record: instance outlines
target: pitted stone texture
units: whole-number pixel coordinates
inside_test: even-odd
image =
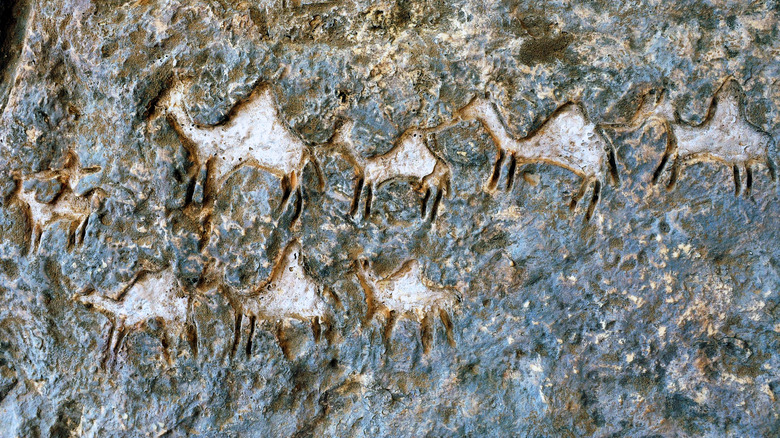
[[[747,187],[746,156],[752,167],[752,190],[734,197],[734,169],[710,159],[687,165],[673,191],[667,191],[668,166],[652,184],[674,133],[689,130],[698,146],[707,130],[707,145],[747,131],[780,137],[779,5],[775,2],[644,1],[630,4],[602,1],[330,1],[12,1],[0,11],[0,46],[0,422],[0,436],[504,436],[771,436],[779,428],[780,356],[777,346],[780,279],[780,192],[762,158],[780,162],[775,141],[735,150],[732,143],[711,146],[738,164],[743,188]],[[295,175],[299,190],[267,166],[233,167],[219,188],[209,182],[206,162],[159,110],[171,85],[184,77],[192,80],[183,101],[194,126],[212,133],[224,130],[261,83],[275,90],[277,118],[312,154]],[[532,139],[566,102],[575,102],[614,148],[620,185],[605,177],[590,222],[568,206],[583,182],[558,159],[497,166],[500,146],[488,126],[456,117],[476,97],[495,103],[507,139]],[[187,302],[186,314],[169,325],[164,318],[127,315],[134,327],[113,344],[110,319],[73,298],[90,287],[101,298],[146,272],[169,272],[180,288],[176,303]],[[367,260],[378,279],[387,278],[414,259],[427,288],[458,292],[439,320],[414,313],[374,312],[355,271],[359,260]],[[291,242],[299,242],[303,265],[292,273],[316,286],[314,311],[297,320],[286,313],[243,312],[233,298],[257,292]],[[418,151],[425,161],[373,188],[371,214],[349,215],[364,164],[391,152],[409,132],[436,131]],[[743,102],[725,118],[708,118],[714,95],[730,77],[740,86]],[[664,90],[663,123],[632,123],[649,89]],[[446,165],[446,176],[429,185],[428,211],[442,188],[435,220],[424,220],[426,191],[420,187],[433,162]],[[78,211],[33,221],[29,189],[43,206],[74,205]],[[35,176],[60,175],[47,186],[23,187]],[[349,149],[332,141],[351,122]],[[39,224],[39,244],[30,245]],[[380,166],[371,175],[392,173]]]

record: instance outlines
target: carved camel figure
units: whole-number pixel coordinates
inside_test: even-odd
[[[421,337],[424,353],[429,353],[433,343],[433,319],[437,313],[446,331],[448,343],[454,347],[453,323],[447,311],[460,301],[458,295],[451,289],[435,285],[423,275],[419,262],[415,260],[407,261],[396,271],[384,278],[380,278],[370,270],[370,263],[366,260],[357,260],[356,265],[356,275],[365,294],[367,307],[366,322],[370,321],[377,313],[381,313],[386,321],[385,330],[385,340],[389,340],[398,316],[415,317],[421,324]]]
[[[714,94],[704,121],[698,125],[691,125],[682,121],[663,88],[651,88],[643,93],[640,106],[632,118],[626,123],[613,125],[615,129],[630,130],[659,124],[663,127],[667,142],[666,149],[662,158],[652,177],[652,183],[656,184],[668,162],[672,161],[670,178],[666,188],[672,189],[678,180],[683,166],[702,161],[713,161],[722,163],[732,168],[735,186],[735,195],[739,194],[741,189],[740,166],[744,169],[746,175],[745,194],[749,196],[753,183],[753,165],[762,162],[766,165],[773,181],[777,179],[775,166],[768,152],[769,146],[775,143],[771,135],[763,131],[748,121],[744,109],[744,93],[735,78],[728,78],[719,87]]]
[[[417,191],[422,194],[421,219],[427,216],[431,222],[435,220],[443,195],[449,191],[450,170],[445,161],[434,154],[429,147],[435,140],[436,133],[452,124],[444,124],[431,128],[411,128],[403,133],[389,152],[369,158],[360,157],[352,141],[351,135],[355,124],[351,121],[346,121],[337,129],[332,141],[347,147],[356,165],[356,175],[355,190],[349,214],[354,217],[358,210],[361,197],[365,192],[365,202],[362,217],[368,218],[371,212],[374,193],[380,186],[390,181],[402,178],[413,178]],[[429,202],[433,196],[429,214]]]
[[[508,131],[502,116],[494,103],[483,97],[475,97],[471,102],[457,112],[456,117],[464,121],[479,121],[495,142],[498,152],[493,171],[488,183],[488,189],[493,190],[497,185],[502,165],[508,153],[509,159],[507,189],[511,188],[517,165],[536,162],[548,163],[570,170],[582,179],[582,184],[570,203],[570,209],[574,209],[579,201],[584,196],[588,186],[593,183],[593,195],[585,217],[586,222],[590,220],[597,204],[602,186],[601,176],[608,169],[615,184],[619,182],[614,149],[599,127],[588,121],[583,106],[575,102],[568,102],[558,108],[539,128],[520,139],[514,138]]]
[[[154,273],[143,269],[134,277],[128,285],[111,295],[105,296],[95,293],[94,289],[88,288],[83,292],[74,296],[74,300],[96,309],[107,316],[113,323],[109,331],[106,355],[103,360],[104,365],[109,356],[114,359],[121,348],[127,331],[134,329],[151,320],[156,320],[163,326],[160,335],[164,359],[170,364],[169,341],[165,331],[172,327],[180,336],[185,328],[187,330],[190,343],[197,342],[193,324],[188,323],[189,300],[171,267]],[[197,355],[197,344],[192,347]]]
[[[100,171],[99,167],[82,168],[78,166],[78,161],[74,154],[70,153],[63,169],[49,170],[27,175],[16,172],[13,177],[17,180],[17,198],[26,205],[31,224],[30,249],[35,254],[39,248],[43,229],[52,222],[62,219],[67,219],[71,222],[69,242],[76,245],[81,245],[93,211],[98,210],[106,194],[101,189],[94,189],[87,193],[77,194],[75,188],[82,177]],[[38,190],[43,185],[47,184],[57,188],[46,192]]]
[[[234,338],[231,355],[234,355],[238,347],[242,330],[242,322],[244,315],[249,317],[249,336],[246,346],[246,355],[251,356],[252,342],[256,320],[276,322],[276,338],[286,357],[290,358],[289,350],[283,340],[283,331],[285,325],[291,318],[310,323],[315,341],[319,340],[322,329],[321,325],[326,319],[329,312],[327,304],[321,296],[321,286],[305,271],[301,244],[294,239],[282,252],[275,263],[269,278],[249,294],[227,293],[229,299],[236,312]]]
[[[269,84],[261,84],[254,89],[246,100],[234,106],[226,122],[213,126],[200,126],[195,123],[185,107],[184,99],[191,80],[176,80],[158,102],[158,110],[166,114],[170,123],[185,140],[201,166],[199,175],[205,175],[205,186],[218,190],[230,174],[242,165],[253,165],[272,173],[280,178],[283,195],[278,214],[285,211],[293,192],[298,196],[292,224],[298,219],[302,208],[303,196],[300,179],[304,167],[310,160],[314,163],[320,182],[320,186],[324,186],[321,171],[308,145],[291,129],[280,115],[275,95]],[[202,196],[203,188],[196,188],[196,192],[200,191]]]

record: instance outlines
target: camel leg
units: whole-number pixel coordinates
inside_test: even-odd
[[[391,342],[392,332],[396,323],[397,319],[397,314],[395,310],[391,310],[387,312],[385,325],[384,330],[384,339],[385,343],[386,353],[389,353],[391,348]]]
[[[158,318],[158,322],[160,325],[160,331],[159,336],[160,340],[163,359],[168,365],[172,365],[172,359],[170,355],[170,341],[168,337],[165,323],[162,318]]]
[[[366,187],[366,199],[365,203],[364,216],[363,215],[364,220],[368,220],[370,216],[372,207],[373,197],[373,185],[369,183]]]
[[[290,223],[291,227],[297,222],[301,215],[303,207],[303,191],[301,186],[299,185],[296,190],[296,195],[295,208],[293,216]]]
[[[318,182],[318,189],[320,192],[324,190],[326,185],[325,177],[323,172],[322,167],[319,162],[314,155],[314,154],[309,153],[310,161],[313,165]]]
[[[241,329],[243,316],[241,312],[236,312],[234,326],[234,337],[230,352],[230,357],[233,358],[238,348],[240,342],[241,334]]]
[[[745,162],[746,184],[744,195],[747,197],[751,196],[753,181],[753,172],[750,164],[746,163]]]
[[[507,175],[506,191],[510,191],[513,185],[514,178],[516,172],[517,162],[514,152],[510,156],[509,165]]]
[[[294,188],[292,184],[290,175],[284,175],[281,179],[282,198],[275,214],[278,218],[283,213],[291,195]]]
[[[75,237],[74,242],[76,246],[82,246],[85,238],[86,230],[88,226],[91,214],[88,214],[84,219],[77,227],[75,231]]]
[[[206,211],[206,213],[201,219],[201,236],[198,243],[199,247],[199,251],[204,251],[208,245],[212,234],[214,225],[213,220],[213,211],[210,209]]]
[[[276,324],[275,334],[277,342],[284,355],[288,360],[292,360],[292,351],[291,351],[285,336],[284,329],[284,322],[280,320]]]
[[[732,167],[733,176],[735,187],[735,196],[739,196],[741,188],[741,182],[739,169],[738,165],[734,164]]]
[[[249,321],[249,333],[247,339],[245,351],[246,357],[249,358],[252,356],[253,338],[256,325],[256,320],[255,316],[250,316]]]
[[[681,167],[680,159],[679,154],[677,157],[676,155],[672,164],[671,175],[669,181],[667,185],[667,190],[671,190],[675,187],[680,175]]]
[[[585,218],[585,222],[589,222],[592,217],[600,197],[601,185],[601,180],[595,179],[593,193],[590,204],[589,204]]]
[[[197,327],[193,313],[193,303],[195,299],[191,291],[187,296],[187,307],[185,329],[185,336],[193,354],[193,358],[197,359],[198,355],[198,336]]]
[[[434,340],[433,318],[430,312],[426,312],[421,323],[420,333],[423,352],[426,356],[430,352],[433,346]]]
[[[111,342],[110,346],[111,354],[115,360],[123,344],[126,335],[126,331],[123,323],[117,326],[114,331]]]
[[[432,223],[434,222],[437,216],[439,208],[444,192],[442,188],[437,186],[436,193],[431,209],[430,220],[428,220]]]
[[[193,358],[197,359],[198,355],[198,342],[197,327],[194,321],[188,321],[185,329],[186,331],[186,336],[188,344],[189,344],[193,354]]]
[[[588,178],[583,178],[581,185],[577,192],[572,199],[569,206],[570,211],[573,211],[586,192],[588,185],[590,181]]]
[[[206,195],[206,187],[208,183],[209,169],[209,162],[207,162],[198,168],[197,174],[193,177],[190,192],[190,197],[189,201],[197,204],[201,204],[204,202]],[[209,160],[210,162],[213,158]]]
[[[674,173],[679,170],[679,155],[676,146],[676,140],[673,135],[673,130],[670,124],[665,122],[663,124],[667,139],[665,152],[659,165],[654,172],[651,183],[656,184],[660,177],[671,156],[674,155],[674,160],[672,172],[673,173],[671,178],[676,182],[677,175]],[[666,189],[671,189],[675,183],[670,181],[670,182]]]
[[[498,153],[496,160],[494,164],[493,172],[489,181],[488,188],[491,190],[495,189],[497,183],[500,176],[501,167],[505,156],[504,150],[499,148]]]
[[[313,336],[315,343],[317,343],[320,341],[322,330],[321,324],[319,316],[316,316],[311,319],[311,325]]]
[[[112,323],[109,329],[108,333],[106,337],[106,342],[102,358],[101,359],[101,368],[105,369],[108,364],[110,359],[112,356],[112,348],[116,329],[114,324]]]
[[[439,315],[440,319],[445,328],[448,343],[451,347],[455,347],[453,324],[450,317],[444,309],[439,309]]]
[[[664,169],[667,164],[669,159],[669,154],[667,150],[664,154],[659,164],[655,170],[652,177],[651,181],[654,186],[658,181]]]
[[[431,187],[427,186],[423,197],[421,203],[421,219],[424,219],[426,215],[427,209],[427,205],[431,195]]]
[[[42,227],[38,224],[34,224],[33,227],[30,242],[31,253],[38,253],[42,236]]]
[[[609,170],[613,184],[617,187],[620,183],[620,179],[617,164],[615,148],[610,145],[608,153],[608,164]]]
[[[359,205],[360,198],[363,190],[364,182],[364,178],[361,176],[356,180],[352,203],[351,204],[349,214],[350,217],[354,217],[357,212]]]
[[[367,327],[371,322],[375,315],[377,310],[377,306],[374,300],[373,291],[364,285],[363,286],[366,302],[366,313],[363,318],[362,322],[364,327]]]

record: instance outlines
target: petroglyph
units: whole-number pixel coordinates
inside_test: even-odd
[[[366,260],[358,260],[356,274],[366,296],[367,309],[366,322],[378,313],[382,314],[386,322],[385,331],[385,340],[389,339],[398,316],[406,316],[416,318],[421,324],[421,339],[425,353],[429,352],[433,344],[433,319],[438,315],[446,331],[448,343],[454,347],[453,325],[448,311],[459,301],[458,295],[452,290],[434,284],[423,275],[419,262],[415,260],[407,261],[395,272],[384,278],[380,278],[370,270],[370,263]]]
[[[651,126],[659,123],[664,129],[667,141],[666,150],[652,178],[654,185],[658,181],[667,163],[671,160],[671,173],[667,188],[672,189],[678,180],[683,166],[702,161],[720,162],[732,168],[735,186],[735,194],[739,195],[741,188],[740,166],[746,174],[745,194],[749,195],[753,184],[753,165],[760,163],[766,164],[772,180],[776,180],[776,168],[768,153],[769,146],[775,142],[772,136],[756,127],[748,121],[744,109],[744,94],[737,80],[729,78],[716,90],[704,121],[699,125],[690,125],[681,120],[663,89],[651,89],[644,93],[641,106],[630,122],[621,127],[625,129],[635,129],[641,126]]]
[[[32,233],[29,239],[31,251],[37,252],[40,242],[42,231],[48,225],[56,220],[65,219],[71,222],[69,244],[81,245],[92,213],[99,208],[100,204],[105,197],[105,193],[98,188],[80,196],[73,191],[82,177],[99,171],[100,167],[80,168],[74,154],[69,155],[64,169],[43,171],[31,175],[23,176],[17,173],[16,177],[20,182],[17,195],[19,199],[27,205],[27,209],[31,224]]]
[[[537,129],[524,138],[518,139],[511,136],[499,111],[493,102],[484,97],[475,97],[471,102],[457,112],[456,116],[461,120],[466,121],[478,120],[493,139],[498,149],[498,153],[493,172],[488,183],[488,189],[493,190],[497,185],[503,163],[508,158],[509,162],[507,188],[511,188],[517,166],[529,163],[540,162],[552,164],[569,170],[582,178],[582,184],[572,200],[570,206],[573,211],[579,201],[584,196],[589,185],[594,183],[593,195],[585,217],[586,221],[590,220],[597,204],[603,183],[601,177],[608,169],[615,183],[619,181],[614,150],[599,127],[588,121],[583,107],[578,103],[570,102],[561,106]]]
[[[449,191],[450,170],[446,162],[431,152],[429,145],[434,142],[436,133],[451,125],[448,124],[430,128],[412,128],[402,134],[392,149],[387,153],[366,159],[359,157],[351,139],[354,123],[350,121],[339,127],[333,141],[345,146],[349,149],[357,164],[355,190],[349,214],[353,217],[358,211],[361,197],[365,194],[363,217],[368,218],[371,212],[374,193],[382,184],[400,178],[409,178],[413,180],[417,191],[422,194],[421,217],[425,220],[426,214],[431,222],[435,220],[443,195]]]
[[[284,212],[293,193],[297,194],[296,208],[292,222],[296,220],[301,213],[303,198],[300,177],[304,166],[314,158],[309,148],[287,125],[279,113],[275,96],[269,84],[257,86],[246,100],[236,105],[225,122],[215,126],[197,126],[186,109],[184,99],[191,81],[177,80],[158,101],[158,109],[167,115],[168,119],[184,139],[199,162],[201,170],[199,174],[205,176],[201,190],[212,188],[217,191],[233,171],[244,165],[257,166],[280,177],[283,196],[278,213]],[[319,168],[317,167],[320,185],[324,185]]]
[[[85,305],[91,306],[107,316],[113,324],[109,331],[106,355],[104,361],[110,357],[114,359],[121,348],[127,331],[135,329],[147,321],[155,320],[163,326],[160,335],[165,360],[170,362],[169,347],[170,343],[166,333],[170,328],[180,336],[187,322],[189,300],[172,269],[172,267],[158,272],[142,271],[124,288],[108,296],[96,293],[91,288],[73,298]]]
[[[268,279],[249,294],[227,294],[236,312],[234,339],[231,355],[235,353],[239,345],[244,315],[249,318],[249,338],[246,344],[246,355],[251,356],[252,340],[256,323],[260,321],[270,321],[275,323],[275,334],[279,344],[286,356],[290,357],[289,349],[284,340],[283,331],[289,320],[293,319],[310,323],[315,341],[319,340],[323,324],[329,312],[328,306],[321,295],[321,286],[306,272],[302,255],[302,247],[298,241],[294,240],[285,248],[276,262]]]

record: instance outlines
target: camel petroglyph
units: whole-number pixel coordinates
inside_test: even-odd
[[[365,294],[367,307],[366,322],[370,321],[376,314],[382,314],[386,322],[385,329],[385,340],[389,339],[398,316],[406,316],[416,318],[421,324],[421,338],[424,352],[428,354],[433,344],[433,320],[437,314],[445,328],[448,343],[454,347],[453,323],[448,312],[460,299],[452,289],[436,285],[425,277],[418,261],[414,260],[407,261],[398,270],[381,279],[370,268],[370,263],[366,260],[357,260],[356,265],[356,274]]]
[[[248,294],[228,293],[229,298],[236,312],[234,339],[231,355],[235,354],[239,344],[242,331],[242,321],[245,316],[249,318],[249,338],[246,344],[246,355],[251,356],[252,343],[256,322],[261,321],[269,321],[276,324],[276,338],[285,355],[289,357],[289,349],[285,344],[282,331],[287,323],[292,319],[310,323],[315,340],[319,340],[323,325],[329,313],[328,305],[322,297],[322,288],[305,270],[301,244],[294,239],[282,252],[276,262],[268,279]]]
[[[375,191],[383,184],[398,179],[413,179],[416,190],[422,194],[421,216],[424,220],[427,215],[430,221],[435,221],[443,195],[450,190],[450,169],[446,162],[434,154],[430,148],[435,140],[436,133],[451,125],[442,125],[431,128],[410,128],[400,136],[391,150],[386,153],[368,158],[360,157],[355,151],[351,136],[354,126],[354,122],[348,121],[338,127],[333,142],[347,147],[356,162],[356,176],[354,197],[350,209],[350,216],[354,216],[358,211],[361,198],[365,199],[363,213],[364,219],[370,216]]]
[[[584,196],[589,185],[594,184],[593,195],[585,217],[586,221],[591,219],[600,196],[602,185],[602,177],[608,169],[615,183],[619,182],[614,149],[599,127],[588,120],[583,106],[575,102],[568,102],[557,108],[540,127],[523,138],[517,139],[510,134],[503,118],[495,104],[486,97],[475,97],[471,102],[457,112],[456,117],[464,121],[479,121],[495,142],[498,152],[493,171],[488,183],[488,188],[492,190],[496,188],[504,160],[509,159],[507,189],[511,188],[515,172],[518,165],[537,162],[548,163],[570,170],[582,179],[582,184],[570,203],[570,209],[574,209],[579,201]]]
[[[625,130],[661,126],[666,136],[666,150],[652,177],[652,183],[656,184],[671,159],[671,173],[667,186],[668,190],[674,188],[680,176],[683,166],[703,161],[712,161],[722,163],[732,168],[736,195],[740,193],[742,184],[740,174],[740,167],[745,171],[745,194],[749,196],[753,183],[753,165],[763,163],[767,167],[772,181],[776,180],[776,168],[768,152],[769,146],[775,143],[772,136],[752,124],[747,118],[744,108],[745,95],[736,79],[728,78],[720,86],[714,94],[704,121],[698,125],[693,125],[683,122],[663,88],[650,88],[643,93],[640,106],[635,114],[627,123],[612,125],[616,129]]]

